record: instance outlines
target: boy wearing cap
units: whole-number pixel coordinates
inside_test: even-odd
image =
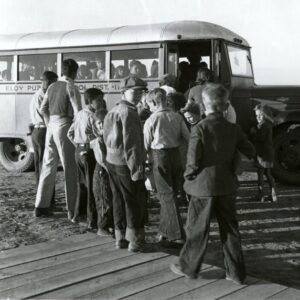
[[[109,112],[105,118],[103,128],[103,134],[104,142],[107,148],[107,155],[106,160],[109,173],[111,186],[113,194],[113,208],[116,244],[116,248],[128,248],[128,251],[142,251],[144,240],[145,193],[144,180],[144,172],[145,154],[143,142],[143,136],[141,124],[136,106],[139,103],[147,84],[142,80],[136,76],[130,75],[122,81],[123,99]]]
[[[189,133],[182,117],[167,106],[166,93],[162,88],[157,88],[151,91],[147,100],[150,109],[153,113],[146,121],[144,127],[144,142],[146,151],[149,152],[152,150],[153,156],[153,170],[155,182],[161,206],[160,214],[159,237],[159,241],[165,240],[178,242],[185,239],[185,235],[179,210],[177,203],[176,196],[179,189],[179,185],[181,165],[179,148],[180,142],[182,138],[188,141],[189,137]]]
[[[226,108],[228,96],[228,92],[222,85],[209,83],[203,88],[203,101],[206,111],[207,117],[192,128],[188,152],[187,165],[185,173],[185,191],[192,196],[189,206],[187,224],[187,240],[181,251],[178,264],[171,265],[171,269],[174,273],[182,275],[188,278],[196,278],[201,267],[208,241],[211,214],[214,214],[218,219],[221,241],[223,246],[224,260],[226,272],[226,278],[240,284],[244,282],[246,275],[235,208],[236,190],[236,177],[234,172],[235,156],[238,150],[249,158],[254,157],[255,151],[253,146],[247,139],[240,127],[225,120],[223,113]]]

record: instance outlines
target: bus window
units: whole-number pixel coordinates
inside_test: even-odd
[[[111,79],[118,79],[123,78],[127,76],[131,73],[136,75],[142,78],[157,78],[159,66],[158,61],[158,49],[136,49],[132,50],[120,50],[111,52]]]
[[[249,77],[253,77],[253,76],[250,57],[249,51],[246,49],[242,49],[237,47],[231,46],[227,46],[229,56],[232,75],[243,76]]]
[[[12,75],[13,65],[13,56],[0,56],[0,81],[11,81],[13,77]]]
[[[105,52],[81,52],[79,53],[69,53],[63,54],[63,59],[73,59],[78,63],[79,67],[77,74],[77,80],[98,80],[102,81],[107,79],[107,76],[105,68]]]
[[[41,77],[44,71],[52,71],[56,73],[57,73],[57,55],[55,54],[35,54],[33,55],[20,55],[19,57],[18,72],[18,80],[23,81],[29,81],[40,80]]]

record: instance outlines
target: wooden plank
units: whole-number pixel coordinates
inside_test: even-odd
[[[54,245],[61,243],[75,243],[73,242],[88,240],[95,236],[95,234],[88,232],[87,233],[74,235],[67,237],[62,240],[53,240],[32,245],[18,247],[18,248],[11,249],[5,250],[0,251],[0,260],[4,259],[21,254],[25,255],[32,252],[44,250],[47,250],[49,246]]]
[[[93,255],[91,255],[81,258],[65,262],[58,265],[49,266],[45,268],[31,272],[17,275],[12,278],[8,278],[0,280],[0,291],[4,291],[10,289],[16,288],[27,284],[33,281],[37,281],[53,277],[70,272],[76,271],[93,266],[93,265],[98,264],[116,259],[120,257],[125,257],[129,255],[128,251],[123,251],[123,253],[119,253],[118,251],[112,251],[113,246],[112,243],[110,248],[101,250]],[[72,253],[68,255],[72,256]]]
[[[133,300],[133,299],[137,300],[144,299],[142,300],[163,299],[168,299],[182,293],[208,284],[215,281],[223,275],[224,271],[216,267],[214,267],[201,271],[201,273],[204,277],[207,274],[209,274],[206,279],[204,278],[200,278],[192,280],[184,277],[180,277],[174,280],[165,283],[159,284],[159,278],[157,278],[157,285],[143,291],[123,298],[129,300]],[[164,271],[168,274],[175,274],[171,272],[171,270]],[[128,286],[129,291],[131,291],[131,286]]]
[[[281,300],[285,299],[292,300],[299,300],[300,298],[300,291],[299,289],[291,288],[287,288],[282,291],[266,299],[270,299],[274,300],[276,299]]]
[[[116,254],[117,259],[108,261],[101,263],[94,263],[93,266],[87,267],[83,269],[80,269],[41,280],[36,279],[22,286],[2,292],[0,292],[0,298],[30,298],[37,297],[41,294],[60,288],[73,285],[86,280],[94,278],[123,269],[125,269],[135,265],[154,260],[160,257],[167,256],[167,254],[162,253],[140,254],[135,254],[120,250],[110,251],[111,254]]]
[[[100,292],[107,289],[111,291],[116,289],[121,285],[125,285],[132,280],[136,280],[138,278],[143,277],[149,274],[156,273],[156,274],[166,268],[175,258],[171,256],[167,256],[165,257],[159,258],[149,263],[147,261],[144,263],[130,267],[129,269],[122,270],[99,277],[73,285],[72,288],[68,287],[56,290],[52,292],[46,293],[37,297],[40,299],[63,299],[68,298],[77,299],[100,298],[95,296]]]
[[[102,244],[113,241],[113,239],[109,237],[99,237],[95,235],[89,237],[89,239],[85,240],[79,240],[75,242],[71,241],[62,241],[47,245],[43,244],[37,244],[37,246],[43,246],[41,248],[39,247],[34,251],[33,251],[24,255],[23,256],[22,252],[14,256],[11,256],[0,261],[0,269],[18,265],[23,263],[37,260],[69,252],[74,251],[85,248]]]
[[[254,300],[259,299],[264,299],[273,295],[285,289],[287,287],[280,285],[265,281],[259,281],[252,285],[251,285],[232,293],[230,293],[226,296],[218,298],[221,299],[236,300],[245,299],[250,299]]]
[[[0,280],[14,276],[19,275],[38,270],[68,262],[74,260],[86,257],[91,256],[97,253],[101,253],[100,250],[110,249],[114,248],[114,241],[109,243],[102,244],[95,246],[89,247],[71,252],[66,253],[51,257],[29,262],[6,268],[0,270]]]
[[[250,278],[246,280],[245,285],[238,285],[233,283],[233,282],[223,279],[218,280],[213,282],[213,283],[195,289],[182,294],[180,294],[175,297],[171,298],[173,300],[181,300],[202,299],[209,300],[216,299],[225,295],[246,287],[249,284],[251,284],[258,281],[259,280],[254,278]]]
[[[91,294],[85,295],[80,298],[89,299],[121,299],[154,287],[159,286],[165,283],[178,279],[179,276],[170,271],[168,263],[162,270],[152,273],[148,272],[145,276],[141,276],[134,278],[130,280],[127,280],[127,275],[129,272],[126,273],[126,279],[116,285],[111,286],[107,288]],[[146,272],[150,264],[146,264]],[[174,260],[174,258],[171,259]]]

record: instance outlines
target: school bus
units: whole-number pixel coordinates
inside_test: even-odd
[[[0,162],[8,171],[26,171],[32,166],[32,151],[31,140],[28,135],[29,113],[29,103],[33,95],[40,87],[40,77],[45,70],[51,70],[61,75],[62,59],[73,58],[79,63],[79,70],[76,83],[82,93],[89,87],[96,87],[104,90],[109,109],[113,106],[120,97],[119,81],[127,74],[132,61],[139,61],[142,70],[140,76],[147,82],[150,89],[158,86],[159,79],[163,74],[168,73],[178,76],[180,63],[188,60],[189,56],[196,54],[214,73],[216,80],[224,84],[230,91],[230,99],[237,112],[237,121],[247,133],[255,122],[253,108],[258,103],[266,103],[271,106],[275,114],[274,137],[275,156],[274,175],[279,180],[291,183],[300,183],[300,151],[299,147],[300,127],[300,86],[259,86],[255,84],[250,50],[250,46],[244,38],[221,26],[207,22],[195,21],[178,21],[168,23],[93,29],[86,29],[56,32],[4,35],[0,37]]]

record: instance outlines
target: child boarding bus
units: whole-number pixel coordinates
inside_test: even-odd
[[[237,121],[246,132],[253,126],[254,118],[253,108],[259,102],[267,102],[274,110],[277,120],[274,130],[274,145],[276,153],[274,174],[277,178],[290,182],[300,182],[299,126],[300,122],[300,87],[264,87],[255,85],[249,45],[245,39],[231,31],[218,25],[199,21],[180,21],[168,23],[66,31],[43,33],[0,35],[0,162],[9,171],[24,171],[30,169],[33,161],[31,140],[27,130],[30,122],[29,104],[33,95],[40,87],[40,79],[43,72],[49,70],[61,75],[61,64],[64,59],[71,58],[78,62],[79,68],[76,83],[82,94],[87,88],[94,87],[103,89],[109,109],[120,99],[120,80],[127,76],[131,65],[137,61],[139,65],[139,76],[147,81],[149,89],[159,86],[159,78],[165,73],[174,74],[179,81],[185,66],[204,62],[214,73],[215,79],[230,89],[230,97],[237,114]]]

